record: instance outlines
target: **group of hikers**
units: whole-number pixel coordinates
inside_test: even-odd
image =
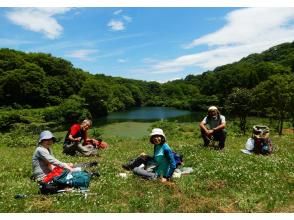
[[[143,178],[153,180],[158,179],[162,182],[165,182],[171,179],[175,170],[180,163],[177,160],[179,155],[175,153],[167,143],[166,141],[166,137],[162,129],[158,128],[153,128],[149,136],[151,138],[149,139],[154,148],[153,156],[151,156],[144,154],[126,164],[123,164],[123,168],[134,171],[133,173]],[[83,166],[76,165],[59,161],[53,155],[52,148],[51,148],[56,139],[52,132],[48,131],[42,131],[38,140],[38,145],[33,155],[32,161],[33,169],[33,176],[40,184],[45,183],[50,183],[50,181],[54,180],[66,170],[68,172],[81,172]],[[86,119],[80,124],[73,124],[66,134],[63,146],[63,153],[73,156],[78,155],[90,156],[97,155],[98,149],[105,148],[107,147],[107,143],[100,140],[92,139],[88,137],[87,132],[92,124],[91,120]],[[218,143],[218,145],[213,147],[220,150],[223,150],[225,146],[226,136],[226,122],[225,117],[221,115],[217,107],[212,106],[208,108],[207,116],[199,123],[199,125],[205,148],[209,146],[213,143]],[[96,173],[89,173],[90,176],[100,176]]]
[[[68,163],[62,162],[55,158],[53,154],[52,147],[53,144],[56,140],[56,138],[49,129],[41,132],[37,143],[37,147],[33,154],[32,161],[33,174],[32,178],[38,182],[42,187],[50,187],[45,184],[49,184],[53,181],[57,182],[56,177],[60,177],[64,173],[69,172],[66,174],[73,173],[79,173],[84,175],[78,176],[84,178],[82,183],[86,188],[89,184],[84,182],[89,181],[91,177],[98,176],[100,175],[99,172],[86,172],[81,170],[87,167],[97,166],[98,162],[94,162],[78,164]],[[71,126],[66,135],[63,146],[63,152],[64,154],[73,156],[77,155],[90,156],[94,156],[98,154],[98,149],[102,149],[107,148],[108,144],[100,139],[97,140],[89,138],[87,132],[92,124],[91,120],[86,119],[80,124],[76,123]],[[65,187],[67,184],[65,179],[63,186]],[[56,189],[62,188],[62,186],[57,186]]]

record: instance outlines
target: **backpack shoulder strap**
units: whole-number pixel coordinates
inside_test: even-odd
[[[221,123],[221,118],[219,114],[217,118],[218,120],[218,125],[222,124]]]

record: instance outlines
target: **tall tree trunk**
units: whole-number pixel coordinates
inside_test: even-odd
[[[246,116],[240,116],[240,129],[244,136],[246,133]]]

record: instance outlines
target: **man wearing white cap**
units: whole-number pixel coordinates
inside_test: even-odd
[[[219,149],[223,149],[225,146],[226,133],[225,129],[226,123],[225,118],[224,116],[220,114],[219,110],[214,106],[210,106],[208,109],[208,113],[206,117],[200,122],[200,128],[202,137],[204,142],[204,146],[208,146],[213,139],[213,141],[217,141],[219,142],[218,147]]]

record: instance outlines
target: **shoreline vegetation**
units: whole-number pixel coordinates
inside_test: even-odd
[[[90,129],[90,135],[104,136],[109,145],[108,149],[99,151],[99,157],[70,157],[62,154],[62,143],[66,130],[61,130],[54,132],[58,141],[53,147],[54,155],[63,161],[84,162],[95,160],[99,161],[98,171],[102,174],[99,178],[91,181],[90,192],[86,200],[82,195],[75,195],[68,193],[46,196],[38,194],[38,187],[36,183],[30,180],[31,170],[31,157],[35,147],[38,133],[20,131],[1,134],[0,149],[2,164],[0,171],[1,189],[0,212],[8,213],[29,212],[66,212],[118,213],[122,212],[129,213],[137,212],[150,213],[208,213],[212,212],[221,213],[240,212],[244,213],[259,212],[265,213],[270,212],[284,213],[293,212],[293,163],[294,159],[293,134],[285,134],[281,136],[276,132],[271,131],[270,136],[274,145],[274,152],[271,156],[247,155],[240,152],[244,147],[247,139],[251,134],[250,126],[255,123],[269,123],[268,119],[249,118],[246,135],[240,134],[237,121],[228,121],[228,137],[225,150],[221,152],[213,149],[202,147],[202,143],[197,122],[189,123],[169,122],[164,120],[151,123],[135,122],[137,127],[134,131],[142,129],[145,134],[139,137],[118,136],[115,127],[119,130],[128,127],[134,126],[134,122],[123,122]],[[184,166],[194,168],[192,173],[165,184],[155,181],[145,181],[124,170],[121,165],[143,152],[152,155],[152,147],[149,142],[148,135],[152,127],[161,127],[168,137],[168,143],[175,151],[184,155]],[[26,194],[26,198],[17,200],[13,198],[17,194]],[[123,172],[127,174],[127,178],[122,178],[118,175]],[[113,126],[108,130],[108,126]]]

